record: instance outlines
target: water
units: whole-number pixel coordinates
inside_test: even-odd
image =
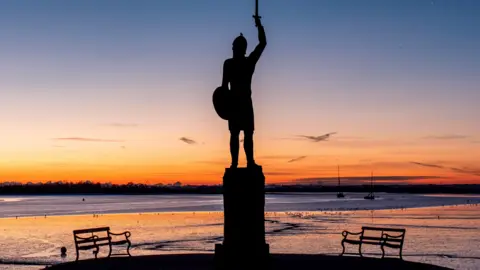
[[[118,213],[162,212],[223,211],[223,200],[222,195],[104,195],[100,196],[90,195],[81,196],[77,195],[67,195],[63,196],[0,196],[0,217],[16,217],[37,216],[97,214]],[[284,193],[282,194],[267,194],[266,199],[266,211],[301,211],[342,210],[358,210],[404,208],[464,204],[470,201],[480,200],[480,196],[472,195],[420,195],[398,194],[376,194],[377,198],[373,201],[363,199],[364,193],[349,193],[347,197],[342,199],[336,198],[335,194],[321,193]]]
[[[153,195],[145,196],[120,195],[112,196],[0,196],[0,263],[0,269],[40,269],[42,264],[52,264],[75,259],[72,230],[100,226],[110,226],[114,232],[131,231],[133,247],[131,251],[132,255],[142,255],[172,253],[213,252],[214,244],[222,241],[223,228],[222,195]],[[362,225],[379,225],[398,226],[407,229],[404,250],[404,259],[450,267],[456,269],[480,269],[480,252],[477,247],[480,243],[480,196],[380,194],[378,200],[363,200],[364,194],[347,194],[347,198],[337,199],[335,194],[271,194],[266,197],[266,216],[267,240],[271,247],[271,251],[277,253],[316,253],[336,255],[341,252],[341,232],[345,230],[358,231]],[[379,247],[366,247],[365,252],[370,256],[380,256]],[[67,258],[60,258],[60,249],[64,245],[67,249]],[[81,258],[91,258],[91,253],[82,252]],[[21,267],[8,264],[13,262],[25,264]],[[389,254],[396,255],[396,250],[390,250]],[[356,247],[351,247],[349,251],[356,251]]]

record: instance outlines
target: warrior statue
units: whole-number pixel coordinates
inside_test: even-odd
[[[227,89],[230,83],[228,125],[230,132],[230,140],[231,168],[235,168],[238,166],[239,146],[239,134],[243,129],[244,135],[244,148],[247,160],[247,167],[258,166],[255,162],[254,157],[253,144],[254,122],[254,116],[253,105],[251,95],[252,91],[251,87],[251,83],[256,64],[265,48],[267,43],[264,29],[261,23],[259,16],[254,16],[255,22],[258,32],[259,43],[250,54],[246,57],[247,45],[247,39],[241,34],[232,43],[233,57],[224,61],[223,70],[222,88]]]

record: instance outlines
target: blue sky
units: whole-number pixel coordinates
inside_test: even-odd
[[[0,120],[5,124],[3,147],[13,149],[35,133],[37,142],[29,144],[30,149],[46,147],[48,139],[64,136],[120,137],[137,142],[155,142],[159,147],[156,151],[182,151],[165,142],[183,136],[190,136],[213,145],[207,150],[213,153],[226,147],[227,125],[215,115],[211,103],[211,92],[221,83],[222,62],[231,55],[231,42],[241,31],[248,38],[250,51],[258,41],[253,19],[254,1],[238,0],[88,1],[45,1],[1,1],[0,6],[0,85],[1,93]],[[266,29],[268,45],[257,67],[253,83],[253,92],[259,140],[270,150],[269,139],[297,134],[322,134],[334,131],[345,137],[363,137],[394,142],[405,138],[413,140],[422,136],[459,134],[469,137],[469,142],[480,140],[478,101],[480,97],[480,28],[480,1],[400,0],[329,1],[317,0],[260,0],[260,12]],[[139,126],[134,130],[106,130],[100,126],[109,123],[124,123]],[[458,156],[471,147],[465,144]]]

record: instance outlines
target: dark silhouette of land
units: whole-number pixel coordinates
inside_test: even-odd
[[[387,258],[383,259],[340,256],[310,255],[304,254],[271,254],[270,264],[269,267],[261,269],[290,270],[331,269],[357,269],[382,270],[386,269],[393,270],[407,269],[416,270],[440,270],[449,268],[419,263],[399,260],[395,258]],[[215,269],[213,254],[179,254],[175,255],[163,255],[122,257],[93,260],[86,260],[55,265],[44,269],[57,270],[78,270],[82,269],[97,270],[113,269],[118,270],[136,269],[149,270],[158,269],[171,270],[211,270]],[[245,253],[245,260],[252,260]]]
[[[171,185],[152,185],[137,183],[122,184],[100,183],[95,183],[88,181],[80,182],[56,182],[31,184],[11,183],[0,183],[0,194],[5,195],[65,195],[69,194],[73,195],[77,194],[102,195],[131,195],[154,194],[222,194],[222,185],[182,185],[179,183]],[[423,194],[480,194],[480,185],[475,184],[455,185],[381,185],[376,184],[375,189],[375,193],[400,193]],[[329,192],[334,193],[338,192],[338,186],[334,185],[304,184],[272,184],[264,186],[267,193],[281,193],[286,194],[290,193],[313,192],[324,193]],[[349,193],[366,193],[370,192],[370,184],[362,185],[342,185],[341,190],[347,197]]]

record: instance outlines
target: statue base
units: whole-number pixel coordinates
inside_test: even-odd
[[[265,218],[264,214],[265,204],[265,178],[261,166],[253,168],[227,168],[224,175],[223,180],[224,220],[224,239],[223,244],[215,244],[215,263],[216,269],[246,269],[246,267],[258,266],[262,266],[262,269],[268,268],[269,246],[265,240]]]
[[[260,268],[261,270],[270,269],[270,255],[269,244],[265,244],[261,245],[245,245],[242,247],[234,246],[230,246],[223,244],[215,244],[215,255],[214,259],[215,265],[215,270],[235,270],[256,269]]]

